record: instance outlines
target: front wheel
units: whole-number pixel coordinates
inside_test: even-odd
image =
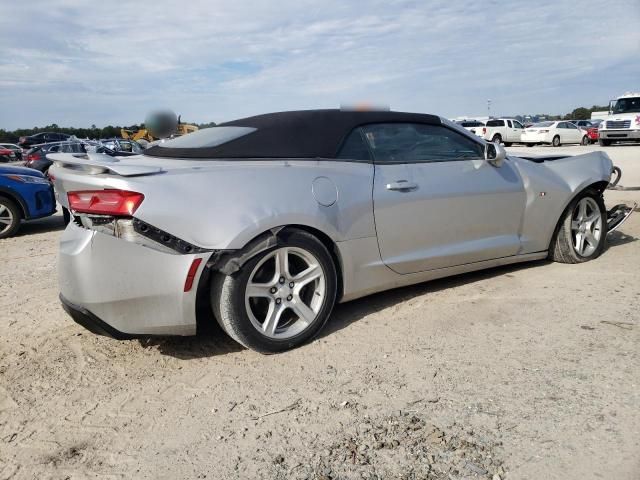
[[[560,145],[560,137],[556,135],[556,136],[553,137],[552,143],[553,147],[559,147]]]
[[[606,210],[602,196],[596,191],[588,190],[573,201],[565,211],[552,241],[550,252],[550,257],[555,261],[563,263],[580,263],[597,258],[603,252],[606,236]]]
[[[588,146],[590,142],[588,137],[586,135],[582,137],[581,145],[586,146]]]
[[[15,234],[19,228],[21,219],[20,211],[13,201],[3,197],[0,197],[0,239],[9,237]]]
[[[605,139],[600,138],[598,141],[599,145],[602,146],[610,146],[612,142],[611,140]]]
[[[219,273],[212,282],[211,299],[215,317],[228,335],[242,345],[262,353],[276,353],[300,346],[315,336],[325,324],[332,310],[336,298],[337,286],[337,274],[331,255],[323,243],[309,233],[299,230],[285,230],[279,234],[280,240],[278,247],[260,253],[245,263],[239,272],[226,276]]]

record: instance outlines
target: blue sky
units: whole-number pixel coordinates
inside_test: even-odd
[[[361,102],[388,105],[395,110],[427,112],[450,117],[487,114],[487,99],[491,99],[493,114],[564,113],[578,106],[605,103],[617,94],[640,89],[640,0],[431,1],[426,0],[312,1],[299,0],[169,1],[102,2],[71,0],[0,0],[0,128],[10,129],[55,123],[66,126],[142,123],[148,111],[168,107],[192,122],[223,121],[263,112],[307,108],[329,108]]]

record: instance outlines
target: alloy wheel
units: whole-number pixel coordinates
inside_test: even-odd
[[[300,334],[314,322],[324,303],[326,295],[326,282],[325,273],[318,259],[305,249],[294,247],[281,247],[269,253],[252,269],[245,291],[245,305],[248,316],[252,324],[261,334],[274,339],[287,339]]]
[[[603,234],[603,225],[601,211],[596,201],[590,197],[585,197],[578,202],[575,207],[573,212],[571,224],[573,247],[576,253],[583,257],[590,257],[597,249]]]
[[[13,212],[8,208],[4,205],[0,204],[0,234],[7,232],[12,226],[14,222]]]

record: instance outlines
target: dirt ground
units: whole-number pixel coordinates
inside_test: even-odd
[[[326,330],[318,340],[289,353],[266,357],[241,348],[218,332],[200,338],[121,342],[93,335],[74,323],[62,310],[57,300],[56,249],[63,227],[60,215],[27,225],[20,236],[0,242],[0,479],[91,478],[445,479],[454,478],[523,479],[640,479],[640,216],[639,212],[609,238],[609,247],[599,260],[578,266],[539,262],[465,275],[383,293],[338,306]],[[605,149],[624,170],[623,186],[640,186],[640,147],[624,146]],[[640,191],[609,191],[606,204],[640,200]],[[514,148],[513,152],[557,153],[558,149]],[[566,147],[558,150],[579,154],[590,148]]]

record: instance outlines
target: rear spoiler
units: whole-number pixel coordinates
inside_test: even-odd
[[[83,171],[90,175],[94,175],[108,173],[126,177],[133,176],[150,175],[165,172],[161,167],[140,165],[122,164],[119,158],[100,153],[55,153],[45,155],[49,160],[53,161],[56,167]],[[123,160],[127,158],[123,156]]]

